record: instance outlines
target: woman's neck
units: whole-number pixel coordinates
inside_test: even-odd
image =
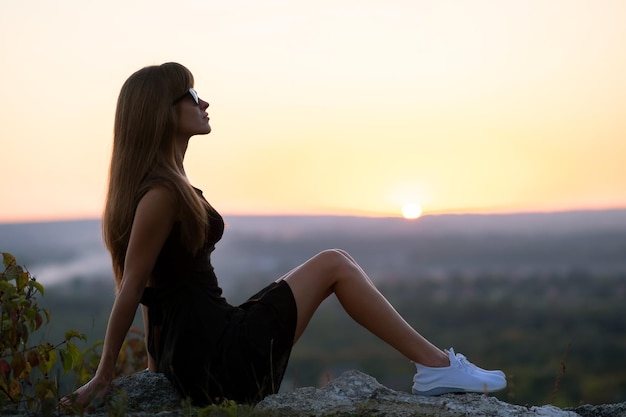
[[[188,137],[185,141],[181,140],[176,141],[177,147],[176,145],[175,153],[174,158],[175,156],[175,162],[177,166],[183,175],[185,175],[184,164],[184,159],[188,145]]]

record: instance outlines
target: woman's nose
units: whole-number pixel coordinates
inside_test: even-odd
[[[205,109],[209,107],[209,103],[201,99],[199,99],[200,105],[202,109]]]

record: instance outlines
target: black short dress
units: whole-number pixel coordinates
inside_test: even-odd
[[[218,212],[211,208],[209,212],[209,234],[204,250],[194,256],[180,243],[180,225],[175,224],[159,255],[154,268],[152,286],[145,289],[141,303],[149,308],[148,350],[156,361],[158,372],[164,373],[182,395],[198,405],[220,402],[226,399],[242,403],[256,403],[266,396],[278,391],[286,368],[293,343],[297,317],[296,304],[289,285],[283,281],[271,284],[239,306],[232,306],[224,299],[211,263],[210,256],[224,232],[224,222]]]

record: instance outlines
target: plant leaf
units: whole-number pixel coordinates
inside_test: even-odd
[[[24,373],[26,369],[26,362],[23,354],[18,352],[19,353],[15,353],[12,359],[11,363],[11,367],[15,378],[22,378]]]
[[[5,269],[7,269],[11,266],[12,266],[16,265],[16,261],[15,257],[11,254],[10,253],[2,252],[3,258],[3,262]]]
[[[85,341],[87,340],[86,335],[77,331],[73,330],[67,330],[65,334],[65,340],[68,342],[73,339],[76,338]]]

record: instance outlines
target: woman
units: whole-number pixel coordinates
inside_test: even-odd
[[[293,345],[303,333],[312,315],[324,299],[334,293],[350,316],[416,364],[417,370],[413,383],[414,394],[435,395],[447,392],[480,392],[501,390],[507,385],[501,371],[486,371],[468,362],[463,355],[438,349],[407,324],[379,292],[356,262],[343,250],[325,250],[289,272],[238,307],[230,306],[222,296],[209,258],[224,229],[222,218],[186,178],[183,162],[190,136],[210,133],[208,103],[196,96],[192,74],[180,64],[167,63],[141,69],[132,75],[122,87],[117,105],[108,193],[103,220],[104,239],[110,252],[117,286],[117,293],[108,324],[101,358],[95,377],[75,392],[77,402],[84,404],[107,393],[119,351],[139,304],[143,304],[150,370],[164,373],[182,395],[200,405],[224,399],[253,403],[278,390]]]

